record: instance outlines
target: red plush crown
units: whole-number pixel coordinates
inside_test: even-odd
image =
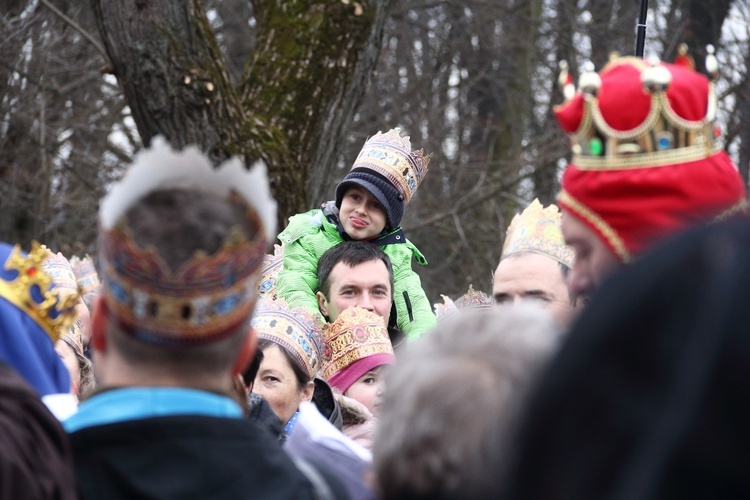
[[[736,168],[726,154],[717,147],[714,122],[716,109],[713,82],[688,67],[627,57],[613,59],[600,73],[586,73],[580,78],[579,92],[555,110],[558,121],[571,138],[572,161],[563,175],[563,189],[559,197],[559,204],[594,229],[623,262],[665,235],[686,226],[713,219],[729,212],[741,209],[746,205],[744,184]],[[710,51],[707,65],[716,60]],[[717,72],[716,64],[711,64],[713,78]]]

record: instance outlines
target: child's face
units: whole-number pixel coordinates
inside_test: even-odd
[[[339,215],[340,221],[345,232],[354,240],[363,240],[371,238],[379,234],[385,227],[387,219],[385,209],[375,197],[367,190],[358,186],[351,186],[346,191],[342,199]]]
[[[385,389],[384,377],[390,365],[379,365],[363,375],[347,389],[344,395],[356,400],[365,406],[374,416],[378,416],[379,409]]]

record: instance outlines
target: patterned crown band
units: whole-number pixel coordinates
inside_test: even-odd
[[[575,96],[571,90],[570,78],[561,76],[560,81],[567,82],[563,91],[570,99],[554,110],[564,131],[570,133],[573,165],[582,170],[614,170],[657,167],[702,160],[717,152],[715,119],[716,103],[714,84],[698,73],[686,67],[654,61],[648,64],[638,57],[614,58],[600,73],[588,72],[581,75],[579,87],[583,91]]]
[[[513,219],[508,229],[502,251],[501,260],[510,255],[518,253],[531,252],[547,256],[561,263],[569,268],[573,266],[574,254],[572,248],[566,245],[561,230],[561,214],[557,206],[553,204],[545,208],[536,198],[521,214],[517,214]]]
[[[290,309],[287,303],[282,299],[272,299],[265,297],[258,301],[253,316],[251,324],[260,339],[267,339],[283,347],[295,357],[301,366],[305,368],[309,376],[313,378],[321,366],[323,351],[323,320],[321,316],[315,316],[306,309],[301,307]]]
[[[393,355],[394,353],[383,318],[367,310],[356,307],[351,307],[344,310],[333,323],[326,325],[323,369],[325,378],[329,379],[335,374],[361,359],[378,354],[386,354]]]
[[[264,165],[258,163],[248,172],[238,159],[233,159],[214,169],[208,159],[193,146],[179,152],[171,150],[164,140],[156,138],[152,148],[140,153],[124,178],[101,203],[99,249],[103,283],[102,293],[109,312],[131,335],[145,342],[175,346],[200,344],[220,339],[232,333],[245,321],[249,321],[257,293],[257,279],[269,237],[275,230],[275,203],[271,197]],[[173,270],[152,245],[142,248],[134,241],[124,216],[137,201],[151,192],[170,188],[212,193],[222,197],[245,212],[250,235],[237,227],[226,235],[220,248],[212,254],[197,249],[191,258]]]
[[[274,244],[274,254],[266,254],[263,259],[258,287],[258,292],[260,296],[267,296],[272,298],[276,298],[276,288],[278,273],[283,266],[284,247],[276,244]]]
[[[42,269],[52,280],[50,288],[57,289],[62,293],[78,293],[78,286],[76,277],[69,261],[60,253],[55,254],[44,245],[41,246],[46,252],[47,256],[42,265]]]
[[[70,260],[71,265],[77,281],[79,292],[82,295],[95,292],[98,290],[101,284],[93,259],[88,254],[83,258],[74,255]]]
[[[26,314],[46,332],[54,342],[58,340],[63,331],[75,321],[77,314],[75,310],[75,305],[78,299],[78,295],[74,293],[61,296],[56,292],[52,290],[52,278],[43,271],[43,263],[48,256],[48,251],[34,241],[31,253],[25,257],[17,245],[9,251],[0,271],[0,296],[15,306]],[[3,254],[10,247],[3,244]]]
[[[409,136],[401,137],[399,128],[394,128],[384,134],[379,132],[366,141],[353,165],[351,170],[364,169],[375,171],[395,186],[404,202],[404,205],[408,203],[426,175],[431,155],[424,156],[424,150],[412,151]]]

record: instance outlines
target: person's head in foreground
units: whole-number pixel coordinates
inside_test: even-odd
[[[384,376],[391,365],[395,364],[395,358],[386,327],[381,317],[372,312],[356,307],[350,307],[341,312],[334,322],[326,326],[323,371],[329,385],[344,395],[357,401],[366,407],[373,416],[378,416],[382,397],[385,392]]]
[[[514,217],[507,231],[499,263],[493,275],[493,295],[496,305],[517,304],[523,301],[535,301],[548,311],[559,325],[564,328],[569,325],[577,310],[576,301],[569,293],[566,280],[574,261],[574,251],[565,243],[560,227],[561,215],[555,204],[544,208],[536,198],[523,212]]]
[[[513,424],[527,392],[537,374],[557,345],[559,331],[549,317],[538,305],[524,304],[518,306],[462,311],[439,323],[436,328],[407,346],[388,378],[389,390],[382,405],[381,416],[374,440],[374,463],[378,486],[383,498],[462,498],[473,499],[493,497],[498,489],[497,479],[510,445]]]
[[[264,354],[253,385],[253,391],[261,396],[267,401],[286,429],[287,435],[293,431],[294,423],[301,401],[312,401],[315,386],[314,377],[321,365],[323,353],[323,323],[319,316],[315,316],[302,307],[290,309],[283,299],[272,300],[265,298],[257,302],[252,322],[252,327],[259,337],[259,348]]]
[[[743,218],[693,230],[659,247],[603,285],[574,326],[558,357],[554,360],[531,399],[519,435],[517,454],[509,471],[506,499],[544,498],[571,499],[592,498],[744,498],[750,494],[750,453],[750,434],[747,423],[750,418],[750,380],[746,375],[750,360],[750,312],[746,300],[750,293],[750,221]]]
[[[564,172],[558,202],[563,211],[562,230],[566,242],[575,249],[576,259],[567,281],[572,293],[577,296],[589,296],[607,277],[666,237],[686,228],[717,220],[744,209],[747,204],[744,183],[735,166],[719,144],[716,125],[716,100],[713,81],[718,73],[718,65],[711,49],[707,61],[707,68],[712,80],[686,66],[626,57],[613,59],[600,73],[584,73],[579,81],[580,92],[574,95],[571,87],[568,101],[555,109],[558,121],[572,141],[572,160]]]
[[[391,231],[399,227],[406,207],[425,176],[430,159],[430,155],[425,156],[423,150],[411,151],[411,143],[408,136],[401,137],[399,128],[394,128],[385,133],[379,132],[367,140],[352,166],[351,170],[336,187],[336,206],[339,210],[339,218],[344,231],[352,240],[368,240],[378,236],[385,230]]]
[[[225,393],[231,390],[231,376],[242,372],[254,352],[256,337],[249,334],[249,323],[255,302],[258,273],[273,223],[267,214],[258,209],[256,188],[241,178],[246,172],[238,160],[215,172],[195,149],[176,154],[159,142],[155,149],[144,153],[122,182],[102,201],[98,258],[102,264],[103,286],[95,310],[94,333],[94,362],[100,384],[104,386],[149,386],[176,385]],[[162,182],[145,182],[142,176],[157,175],[137,166],[157,163],[163,155],[163,163],[183,171],[161,172]]]

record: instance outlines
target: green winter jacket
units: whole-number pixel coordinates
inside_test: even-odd
[[[323,208],[292,216],[287,227],[277,236],[284,246],[283,268],[279,271],[276,290],[277,296],[284,298],[291,307],[304,306],[315,313],[319,312],[317,300],[315,294],[318,288],[317,271],[318,260],[326,250],[343,241],[339,228],[337,210],[333,202],[328,202]],[[426,260],[419,250],[403,236],[403,231],[399,228],[374,240],[390,258],[394,273],[394,288],[393,299],[396,307],[398,328],[408,337],[413,338],[436,325],[436,320],[429,302],[421,286],[420,278],[411,268],[412,256],[420,265],[427,265]]]

